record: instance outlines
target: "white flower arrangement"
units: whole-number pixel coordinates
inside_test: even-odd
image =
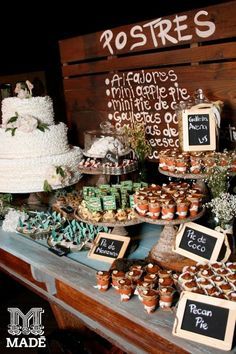
[[[224,229],[226,226],[231,224],[233,219],[236,215],[236,195],[233,195],[229,193],[222,193],[219,195],[220,196],[213,199],[209,202],[204,205],[208,208],[210,208],[216,219],[220,224],[220,226]]]
[[[19,211],[12,209],[10,209],[6,215],[2,225],[2,229],[7,232],[15,232],[19,221],[19,218],[24,221],[28,219],[28,215],[24,212]]]
[[[48,171],[47,174],[46,178],[44,182],[44,192],[48,192],[52,191],[53,187],[55,188],[67,186],[70,182],[72,177],[72,173],[71,172],[67,167],[68,166],[51,166]]]
[[[27,79],[25,83],[21,82],[17,83],[14,91],[17,95],[17,97],[22,99],[27,98],[31,98],[32,96],[32,90],[34,87],[32,83],[28,80]]]
[[[21,131],[25,133],[33,132],[34,130],[38,129],[44,133],[45,129],[49,129],[48,124],[40,122],[38,119],[33,116],[28,114],[23,115],[19,115],[16,111],[15,115],[8,120],[7,123],[3,124],[2,127],[5,128],[5,131],[11,131],[12,136],[14,136],[16,131],[16,130]]]

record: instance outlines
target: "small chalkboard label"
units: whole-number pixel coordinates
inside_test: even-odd
[[[108,150],[103,160],[103,163],[117,163],[119,162],[119,158],[118,154],[114,154],[113,152],[109,151]]]
[[[199,262],[205,261],[209,261],[213,262],[218,260],[218,257],[225,241],[225,236],[224,234],[192,222],[190,222],[181,225],[177,233],[174,251],[189,258]],[[223,257],[222,261],[226,261],[230,254],[230,248],[226,241],[226,251]]]
[[[209,123],[209,114],[201,114],[195,115],[192,114],[188,115],[188,130],[189,144],[190,146],[197,145],[208,145],[210,144]]]
[[[232,346],[236,316],[236,303],[231,301],[221,299],[193,293],[185,291],[181,293],[173,329],[173,334],[177,336],[195,341],[220,349],[230,350]]]
[[[182,143],[184,151],[207,151],[216,149],[216,122],[214,114],[210,108],[201,108],[197,109],[193,109],[187,110],[183,113],[183,143]]]
[[[124,255],[130,241],[130,238],[125,236],[116,235],[107,233],[99,233],[96,238],[94,242],[94,246],[91,249],[88,255],[88,257],[106,262],[111,263],[117,258],[122,258]]]

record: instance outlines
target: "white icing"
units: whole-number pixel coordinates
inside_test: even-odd
[[[130,295],[122,294],[121,295],[121,301],[125,300],[129,300],[130,299]]]
[[[57,125],[51,125],[48,130],[46,130],[43,132],[37,129],[34,132],[26,133],[16,130],[15,134],[13,137],[10,131],[6,132],[4,128],[0,128],[0,139],[1,143],[0,152],[0,159],[14,158],[15,159],[21,158],[36,157],[51,155],[64,154],[70,150],[68,143],[67,136],[67,128],[64,123],[60,123]]]
[[[5,98],[2,102],[2,124],[6,124],[10,118],[16,115],[17,112],[20,115],[31,115],[36,118],[42,122],[50,125],[54,124],[54,119],[53,104],[51,99],[48,95],[44,97],[40,97],[24,98],[23,99],[16,97],[11,97]]]
[[[168,219],[173,219],[174,215],[174,213],[168,212],[167,214],[163,214],[162,217],[162,219],[165,219],[163,220]]]
[[[163,308],[167,307],[167,308],[171,307],[172,303],[172,301],[168,302],[169,301],[164,301],[160,300],[159,303],[160,307]]]
[[[42,191],[44,182],[48,174],[48,170],[53,166],[64,166],[72,172],[72,179],[70,184],[76,183],[79,179],[81,175],[78,171],[78,164],[82,157],[82,152],[80,148],[75,147],[63,154],[35,158],[19,159],[0,159],[0,191],[4,193],[24,193]],[[61,185],[56,188],[62,187]]]
[[[80,179],[81,175],[78,171],[78,165],[82,157],[82,150],[78,147],[70,147],[67,138],[67,128],[64,123],[54,124],[54,117],[52,101],[50,97],[36,97],[28,98],[10,97],[2,101],[3,126],[5,126],[9,119],[17,114],[19,116],[35,118],[42,123],[46,123],[49,129],[42,131],[38,129],[27,129],[23,131],[18,127],[13,136],[11,131],[5,131],[5,128],[0,128],[0,192],[19,193],[39,192],[44,190],[44,183],[46,179],[53,189],[60,188],[75,183]],[[65,175],[57,171],[59,166]]]
[[[156,306],[157,305],[150,306],[144,305],[144,308],[148,313],[149,314],[155,310]]]

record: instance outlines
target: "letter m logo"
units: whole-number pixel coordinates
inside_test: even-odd
[[[45,311],[41,308],[32,308],[28,311],[26,315],[25,316],[19,308],[7,308],[10,313],[10,323],[8,326],[8,333],[12,335],[18,335],[22,334],[24,335],[28,335],[31,333],[35,335],[41,335],[45,332],[43,330],[44,326],[41,325],[42,319],[42,314]],[[21,325],[20,322],[20,318],[21,320]],[[32,322],[31,324],[29,323]]]

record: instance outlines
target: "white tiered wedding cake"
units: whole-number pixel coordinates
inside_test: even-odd
[[[55,124],[54,119],[53,105],[50,97],[32,97],[31,93],[33,86],[28,80],[25,84],[17,84],[15,91],[19,97],[11,97],[7,98],[2,101],[2,125],[0,128],[0,192],[17,193],[39,192],[49,188],[55,189],[75,183],[79,180],[80,174],[78,171],[78,165],[82,157],[82,153],[80,147],[73,147],[69,146],[67,136],[67,126],[63,123]]]

